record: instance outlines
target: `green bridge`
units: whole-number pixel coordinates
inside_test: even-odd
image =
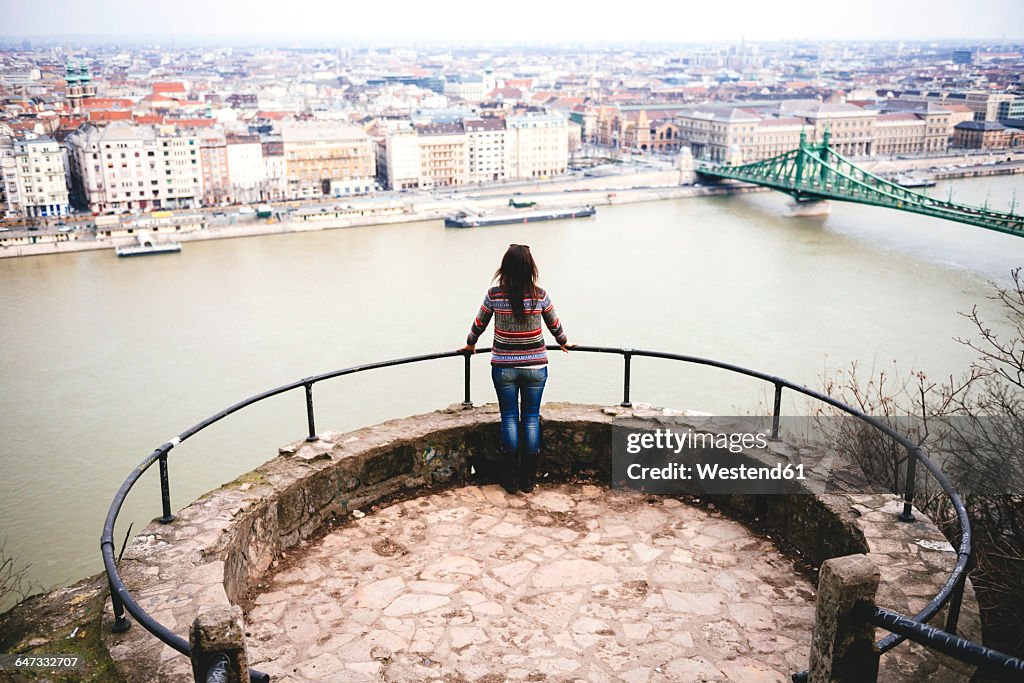
[[[822,143],[808,143],[802,132],[799,148],[766,160],[737,166],[700,164],[696,170],[703,176],[716,179],[730,179],[764,186],[789,194],[800,204],[831,199],[891,208],[951,220],[1013,235],[1024,236],[1024,217],[1014,214],[1012,205],[1009,213],[953,203],[910,190],[861,169],[829,147],[830,132],[826,129]]]

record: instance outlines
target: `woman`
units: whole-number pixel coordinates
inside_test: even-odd
[[[494,340],[492,350],[492,378],[500,406],[502,459],[499,465],[499,480],[507,492],[514,493],[519,489],[528,493],[534,489],[540,442],[539,406],[547,377],[547,356],[541,321],[545,323],[565,353],[574,345],[569,343],[547,293],[536,285],[538,270],[528,246],[512,244],[506,252],[494,277],[499,286],[489,288],[462,350],[473,354],[477,342],[493,315],[495,322]],[[523,409],[520,417],[520,396]]]

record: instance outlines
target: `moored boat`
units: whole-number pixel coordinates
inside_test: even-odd
[[[936,181],[930,177],[924,176],[907,174],[903,174],[894,178],[893,182],[905,188],[928,187],[936,186]]]
[[[457,228],[481,227],[506,224],[525,223],[552,220],[589,217],[596,214],[595,206],[587,205],[587,206],[558,209],[548,209],[532,211],[518,211],[514,213],[503,213],[486,215],[464,211],[445,217],[445,227]]]
[[[118,257],[125,257],[177,253],[181,251],[181,243],[173,242],[156,243],[148,232],[140,231],[136,236],[137,244],[124,246],[116,248],[116,253]]]

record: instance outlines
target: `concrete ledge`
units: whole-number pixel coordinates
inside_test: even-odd
[[[248,591],[261,589],[264,577],[283,553],[320,533],[329,523],[345,521],[363,508],[388,499],[413,498],[428,490],[471,483],[470,465],[475,458],[497,456],[498,416],[496,405],[467,408],[457,405],[444,410],[383,423],[347,433],[325,432],[316,442],[299,441],[281,448],[278,457],[191,503],[170,526],[152,522],[129,546],[119,567],[126,586],[142,607],[172,631],[184,636],[201,608],[236,604]],[[912,615],[940,590],[957,556],[937,528],[920,513],[912,524],[897,522],[900,500],[894,495],[869,495],[852,492],[826,495],[722,496],[716,502],[745,515],[757,514],[779,538],[799,549],[815,565],[840,554],[866,553],[881,570],[878,604]],[[553,480],[578,477],[610,482],[612,421],[618,415],[680,415],[679,411],[553,403],[543,406],[543,468]],[[105,636],[112,656],[125,681],[192,681],[189,662],[136,624],[126,634]],[[906,643],[882,658],[880,680],[967,681],[967,670]],[[960,622],[963,635],[980,640],[980,624],[974,592],[968,583]],[[794,448],[780,443],[768,451],[774,458],[794,456]],[[848,491],[856,491],[857,474],[844,475]]]

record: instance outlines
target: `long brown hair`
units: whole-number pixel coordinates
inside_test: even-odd
[[[498,283],[508,297],[515,317],[521,319],[525,317],[524,299],[529,298],[535,301],[539,298],[536,284],[538,275],[537,267],[528,245],[511,244],[503,257],[501,265],[494,275],[494,281]]]

